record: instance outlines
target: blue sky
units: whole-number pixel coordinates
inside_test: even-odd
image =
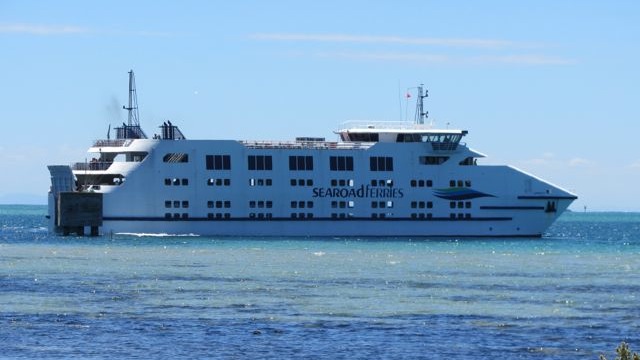
[[[126,121],[127,70],[135,69],[141,124],[149,135],[165,120],[170,119],[190,138],[261,139],[291,139],[297,136],[323,136],[333,140],[336,125],[349,119],[396,120],[406,117],[399,93],[422,82],[429,90],[427,108],[436,126],[469,129],[466,141],[471,147],[488,155],[485,164],[511,164],[579,194],[572,209],[640,211],[640,156],[635,139],[640,119],[640,1],[375,1],[106,1],[0,1],[0,116],[3,136],[0,141],[0,203],[45,202],[50,179],[45,165],[83,161],[91,141],[106,137],[107,127]]]

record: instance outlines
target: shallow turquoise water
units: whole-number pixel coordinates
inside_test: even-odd
[[[640,213],[566,213],[542,239],[359,239],[349,238],[289,239],[117,236],[113,238],[54,237],[47,234],[43,207],[0,206],[0,341],[3,345],[2,358],[161,358],[174,357],[209,358],[470,358],[563,359],[569,357],[596,359],[601,352],[612,358],[618,342],[626,340],[634,350],[640,348]]]

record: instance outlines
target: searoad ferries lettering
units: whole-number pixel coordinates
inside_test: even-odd
[[[362,185],[357,188],[347,187],[337,188],[333,187],[327,188],[313,188],[313,198],[397,198],[403,198],[404,193],[402,188],[382,187],[372,187],[368,185]]]

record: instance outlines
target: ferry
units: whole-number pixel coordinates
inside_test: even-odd
[[[424,122],[428,115],[423,108],[423,99],[428,96],[421,86],[417,88],[415,122],[351,121],[337,129],[335,141],[314,137],[298,137],[290,141],[200,140],[188,139],[172,121],[165,121],[151,137],[147,137],[139,122],[134,73],[129,71],[129,84],[128,121],[115,129],[115,138],[96,140],[88,151],[90,160],[69,165],[50,165],[51,185],[48,197],[49,229],[56,234],[104,235],[118,233],[153,234],[184,234],[210,236],[309,236],[348,237],[354,236],[415,237],[540,237],[577,197],[574,193],[510,166],[481,165],[479,161],[486,156],[472,149],[463,141],[468,134],[466,130],[438,129]]]

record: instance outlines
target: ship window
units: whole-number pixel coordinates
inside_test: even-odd
[[[350,140],[356,142],[378,142],[379,140],[379,134],[377,133],[350,133],[349,136]]]
[[[331,203],[331,207],[333,208],[337,208],[338,206],[338,205],[337,201],[332,201]]]
[[[410,181],[411,187],[416,187],[417,185],[417,184],[416,180],[412,180]]]
[[[251,208],[255,208],[256,206],[256,202],[254,201],[250,201],[249,203],[249,207]]]
[[[311,201],[307,201],[307,208],[312,208],[314,207],[314,203]]]
[[[375,157],[370,157],[370,170],[373,171],[393,171],[393,158],[391,157],[377,157],[373,156]]]
[[[417,207],[417,203],[416,201],[412,201],[411,204],[411,208],[415,208]]]
[[[171,201],[165,201],[165,208],[171,208]]]
[[[266,208],[272,208],[273,204],[272,201],[266,201]]]
[[[470,207],[471,209],[471,203],[472,202],[469,201],[465,202],[465,208],[469,209]]]
[[[272,170],[272,156],[268,155],[248,155],[248,170]]]
[[[296,179],[290,179],[290,185],[292,186],[296,186],[297,182]]]
[[[305,184],[305,180],[303,179],[298,179],[298,186],[304,186]]]
[[[418,182],[418,186],[420,187],[424,187],[425,182],[423,181],[425,180],[419,180]]]
[[[187,219],[189,217],[188,213],[182,213],[182,216],[180,216],[184,219]]]
[[[354,208],[355,204],[354,201],[348,201],[348,203],[347,203],[349,208]]]
[[[188,161],[188,154],[184,153],[167,153],[163,158],[163,162],[168,163],[187,163]]]
[[[206,170],[231,170],[231,164],[230,155],[206,155]]]
[[[174,201],[173,203],[173,207],[175,208],[179,208],[180,206],[180,201]]]
[[[171,213],[165,213],[165,219],[169,219],[173,216],[172,215]]]
[[[313,170],[313,157],[311,156],[289,156],[289,169],[292,170]]]
[[[221,201],[216,201],[215,206],[216,204],[216,208],[222,208],[223,206],[223,202]]]
[[[377,208],[378,203],[376,202],[378,201],[372,201],[371,204],[371,208]]]
[[[336,179],[332,179],[331,182],[331,186],[335,187],[336,186],[338,185],[338,180]]]
[[[471,181],[469,180],[465,180],[465,186],[467,187],[471,187]]]
[[[354,168],[353,163],[353,157],[349,156],[330,156],[330,170],[335,171],[353,171]]]
[[[462,180],[458,180],[457,182],[457,186],[459,187],[463,187],[463,182]]]
[[[433,150],[455,150],[462,137],[462,134],[430,134],[424,136],[423,139],[426,142],[431,142]]]
[[[473,165],[477,165],[477,161],[472,157],[468,157],[463,160],[459,162],[459,165],[466,166]]]
[[[226,186],[230,186],[230,179],[224,179],[224,185]]]
[[[425,207],[425,203],[422,201],[420,201],[419,204],[419,208],[421,208],[421,209]]]
[[[187,201],[182,201],[182,207],[184,208],[188,208],[189,206],[189,202]]]
[[[166,185],[170,185],[172,184],[172,180],[169,178],[165,178],[164,180],[164,184]]]
[[[212,201],[208,201],[207,203],[207,207],[209,208],[213,208],[214,206],[214,202]]]
[[[308,186],[313,186],[313,180],[311,179],[307,179],[306,184]]]
[[[180,180],[176,178],[175,177],[172,181],[174,183],[172,184],[176,186],[180,185]]]
[[[419,159],[419,163],[423,165],[438,165],[442,164],[448,160],[450,158],[447,156],[420,156]]]
[[[405,134],[401,133],[397,135],[396,143],[397,142],[421,142],[422,138],[420,134]]]
[[[450,204],[450,208],[453,209],[457,206],[456,205],[455,201],[451,201]]]
[[[292,208],[297,208],[297,202],[295,201],[291,201],[290,206]]]
[[[183,180],[182,178],[182,184],[183,186],[187,186],[189,182],[188,179],[184,178]]]
[[[432,180],[427,180],[426,185],[428,187],[432,187],[433,185],[433,184]]]
[[[429,209],[433,208],[433,202],[429,201],[428,203],[427,201],[427,208],[429,208]]]
[[[224,201],[224,208],[230,208],[231,206],[231,201]]]
[[[387,201],[386,205],[388,209],[389,208],[393,208],[393,201]]]
[[[460,200],[457,204],[457,208],[464,208],[464,203],[461,201]]]
[[[451,187],[455,187],[456,185],[456,184],[455,180],[450,180],[449,186]]]

